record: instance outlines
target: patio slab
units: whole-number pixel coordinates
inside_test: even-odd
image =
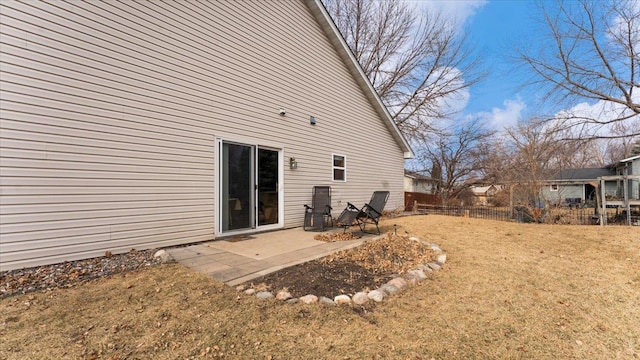
[[[314,239],[318,232],[307,232],[300,228],[289,229],[203,243],[191,246],[168,249],[169,254],[178,262],[198,272],[206,274],[229,285],[234,286],[285,268],[320,258],[335,252],[360,245],[364,240],[378,236],[366,234],[361,238],[347,241],[329,242],[318,241]],[[341,231],[339,228],[323,234]]]

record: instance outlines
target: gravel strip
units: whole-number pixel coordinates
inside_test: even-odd
[[[0,272],[0,299],[15,295],[53,288],[69,288],[88,280],[110,275],[139,269],[160,264],[160,259],[153,257],[155,249],[139,251],[133,250],[127,253],[115,255],[106,254],[107,256],[43,266]]]

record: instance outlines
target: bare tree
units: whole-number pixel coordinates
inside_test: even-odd
[[[539,42],[539,47],[527,42],[518,52],[518,58],[534,72],[533,85],[542,86],[547,90],[548,99],[553,99],[572,109],[553,116],[553,121],[560,121],[564,129],[572,129],[571,138],[622,138],[640,135],[640,55],[640,4],[635,0],[579,0],[575,1],[539,2],[543,19],[543,29],[549,41]],[[592,103],[587,109],[572,106],[584,101]]]
[[[410,138],[416,138],[422,133],[435,131],[433,120],[450,116],[462,91],[477,82],[483,75],[479,70],[479,58],[473,55],[463,34],[437,14],[416,12],[408,2],[398,1],[352,0],[325,0],[326,7],[356,58],[390,112],[401,131]]]
[[[484,162],[482,159],[486,156],[484,144],[491,142],[494,132],[484,128],[480,122],[475,121],[450,131],[445,131],[435,135],[424,137],[420,148],[423,152],[418,155],[424,168],[421,172],[428,172],[431,168],[431,177],[440,181],[439,194],[445,203],[456,198],[465,190],[464,181],[477,176]]]

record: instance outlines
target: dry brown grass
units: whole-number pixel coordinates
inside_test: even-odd
[[[235,290],[176,264],[172,264],[92,281],[76,288],[54,290],[13,297],[0,301],[0,358],[102,358],[106,359],[141,358],[167,359],[182,358],[300,359],[311,358],[341,359],[382,358],[417,359],[521,358],[542,359],[636,359],[640,356],[640,234],[637,227],[595,227],[531,225],[429,215],[388,220],[383,227],[389,231],[397,223],[399,232],[408,231],[428,241],[439,244],[448,254],[447,266],[429,280],[392,298],[368,314],[360,314],[346,307],[334,308],[298,304],[288,305],[238,295]]]

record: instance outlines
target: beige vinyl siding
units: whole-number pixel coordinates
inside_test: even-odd
[[[403,151],[306,5],[297,1],[134,2],[1,2],[1,26],[0,213],[0,270],[104,255],[104,251],[119,252],[209,240],[215,237],[216,139],[248,139],[254,143],[275,145],[284,150],[284,227],[301,226],[304,203],[309,203],[313,185],[331,185],[336,216],[349,201],[362,205],[375,189],[392,191],[387,209],[402,207]],[[347,156],[347,183],[332,182],[332,153]],[[288,169],[289,156],[298,159],[298,170]],[[316,116],[317,126],[309,125],[309,116]],[[277,115],[280,106],[287,110],[286,116]]]

